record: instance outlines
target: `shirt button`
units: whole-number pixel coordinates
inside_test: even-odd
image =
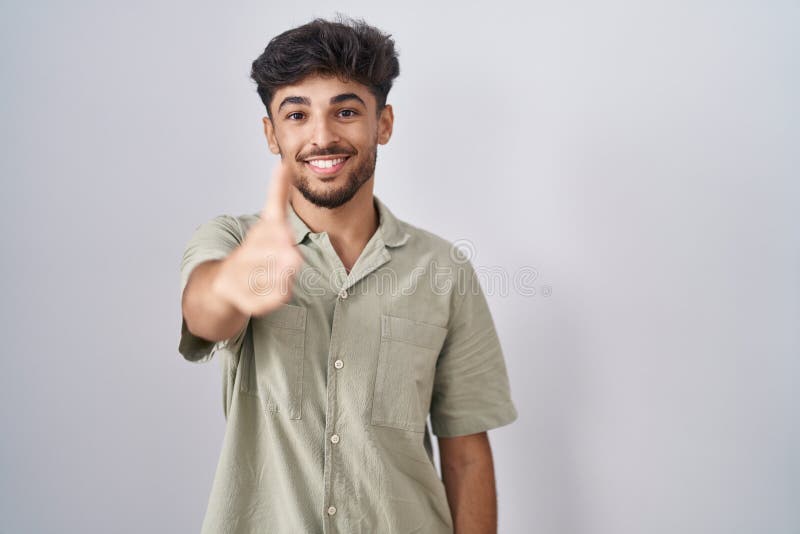
[[[338,359],[334,362],[335,369],[340,369],[343,367],[343,363],[342,360]]]
[[[339,437],[337,434],[333,434],[330,439],[331,442],[335,444],[339,442]]]
[[[330,506],[327,510],[328,515],[333,515],[336,513],[336,509],[334,506]]]
[[[342,289],[339,293],[339,297],[342,299],[346,299],[348,296],[347,290],[346,289]]]

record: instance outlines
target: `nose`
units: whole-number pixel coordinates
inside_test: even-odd
[[[313,124],[313,129],[311,135],[311,143],[319,147],[326,147],[339,141],[339,136],[335,129],[334,125],[331,124],[328,117],[324,116],[319,116]]]

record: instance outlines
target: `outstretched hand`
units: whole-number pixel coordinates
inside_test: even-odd
[[[290,176],[288,168],[280,161],[273,172],[266,201],[260,214],[260,218],[249,230],[243,241],[222,263],[214,284],[214,291],[243,313],[253,316],[265,315],[290,300],[295,275],[303,263],[303,258],[295,244],[287,210],[290,187]]]

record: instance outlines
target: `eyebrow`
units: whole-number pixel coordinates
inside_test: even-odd
[[[344,93],[335,96],[330,99],[329,103],[333,105],[339,103],[351,100],[355,100],[361,103],[364,107],[368,107],[361,97],[354,93]],[[288,96],[282,100],[278,108],[278,112],[284,105],[291,104],[296,104],[310,106],[311,102],[308,97],[300,96]]]

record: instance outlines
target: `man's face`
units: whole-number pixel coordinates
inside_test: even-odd
[[[281,155],[284,164],[291,168],[295,186],[307,200],[320,207],[335,208],[348,202],[365,182],[373,178],[377,155],[377,144],[386,144],[392,134],[393,113],[390,105],[385,106],[378,117],[376,99],[365,85],[352,81],[344,82],[335,77],[311,75],[294,85],[281,87],[274,95],[270,107],[273,118],[264,117],[264,127],[271,152]]]

